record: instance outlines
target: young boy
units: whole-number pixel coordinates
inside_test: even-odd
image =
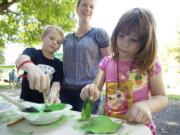
[[[38,50],[34,48],[29,48],[25,49],[21,55],[20,55],[16,61],[16,65],[18,70],[23,68],[24,71],[20,98],[26,101],[41,103],[45,102],[54,103],[60,102],[59,96],[60,86],[60,82],[62,82],[63,76],[63,69],[62,62],[56,58],[54,56],[55,51],[59,49],[62,42],[64,38],[64,35],[62,29],[56,26],[52,25],[49,25],[45,27],[41,37],[42,45],[42,49]]]

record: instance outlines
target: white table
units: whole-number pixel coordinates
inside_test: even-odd
[[[62,120],[60,120],[57,122],[49,125],[37,126],[29,124],[28,121],[24,120],[9,127],[8,128],[7,124],[0,121],[0,135],[88,135],[79,129],[78,129],[74,127],[78,125],[78,119],[80,118],[80,114],[79,112],[71,111],[65,115],[67,115],[67,116],[62,118]],[[139,124],[130,124],[124,123],[122,128],[120,128],[118,132],[112,135],[151,135],[151,132],[149,128],[143,125]]]

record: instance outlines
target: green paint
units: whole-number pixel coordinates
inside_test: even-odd
[[[58,104],[57,103],[55,104],[50,104],[48,105],[48,109],[52,111],[48,112],[44,112],[44,108],[45,106],[44,105],[40,107],[34,107],[40,111],[38,112],[30,112],[28,113],[33,114],[46,113],[50,113],[54,111],[56,111],[63,110],[66,106],[67,105],[62,103]]]
[[[67,105],[62,103],[60,104],[54,104],[48,105],[48,109],[50,109],[52,111],[56,111],[63,110],[66,106]]]
[[[99,115],[101,116],[94,117],[89,120],[89,122],[80,127],[83,130],[88,133],[103,134],[112,133],[116,133],[119,129],[120,128],[122,127],[122,123],[118,123],[111,120],[108,116],[103,115]]]

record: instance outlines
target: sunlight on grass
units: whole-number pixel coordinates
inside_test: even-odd
[[[180,95],[168,94],[168,98],[171,99],[180,100]]]

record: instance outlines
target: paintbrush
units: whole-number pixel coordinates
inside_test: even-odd
[[[7,124],[8,127],[12,126],[24,120],[26,118],[21,118],[17,119],[8,123]]]
[[[27,107],[22,103],[14,99],[13,99],[6,95],[0,92],[0,96],[3,97],[3,98],[17,106],[21,111],[26,112],[39,112],[39,110],[32,106],[28,107]]]
[[[48,100],[49,94],[46,94],[47,91],[43,91],[44,104],[45,104],[44,108],[44,112],[51,112],[53,110],[49,109],[48,104]]]

